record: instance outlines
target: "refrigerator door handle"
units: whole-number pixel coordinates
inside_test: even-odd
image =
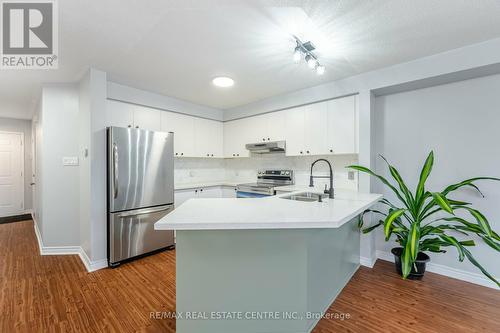
[[[142,210],[136,210],[132,212],[128,212],[120,214],[118,218],[123,218],[133,216],[142,215],[160,212],[163,211],[171,210],[173,209],[173,205],[169,205],[167,206],[151,208],[147,208]]]
[[[116,143],[113,143],[113,185],[114,191],[113,195],[115,199],[117,198],[118,194],[118,148]]]

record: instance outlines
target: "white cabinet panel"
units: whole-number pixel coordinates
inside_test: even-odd
[[[174,152],[176,157],[196,157],[195,140],[195,118],[190,116],[180,114],[171,112],[161,112],[161,127],[162,131],[167,131],[174,132]]]
[[[162,111],[155,109],[145,107],[136,105],[132,105],[134,122],[134,127],[137,128],[154,131],[161,131],[161,115]]]
[[[222,196],[222,191],[220,187],[210,187],[208,188],[200,188],[198,191],[198,197],[201,198],[221,198]]]
[[[120,102],[111,100],[107,100],[106,105],[106,109],[105,113],[106,117],[106,126],[129,127],[133,127],[134,123],[134,118],[133,105],[128,103]]]
[[[323,155],[327,153],[327,105],[325,102],[321,102],[305,106],[304,117],[304,150],[306,155]]]
[[[285,118],[285,126],[286,130],[285,134],[286,142],[286,156],[304,156],[305,154],[304,150],[305,128],[304,124],[305,120],[305,107],[295,107],[286,111]]]
[[[249,118],[242,119],[226,122],[224,124],[223,134],[224,148],[224,155],[226,158],[249,157],[249,151],[245,147],[246,143],[251,143],[251,122],[247,119],[251,119]]]
[[[197,196],[197,190],[191,189],[187,189],[189,190],[179,190],[175,191],[174,196],[174,203],[175,207],[179,207],[181,204],[188,200],[192,198],[196,198]]]
[[[197,156],[202,157],[208,157],[215,158],[213,157],[223,158],[223,126],[222,122],[211,120],[204,119],[200,118],[195,118],[195,144],[196,148]]]
[[[255,143],[267,141],[267,134],[266,115],[260,115],[251,117],[247,118],[244,118],[243,121],[248,129],[246,131],[245,135],[248,139],[248,143]]]
[[[327,149],[328,153],[341,154],[350,154],[357,153],[357,128],[356,105],[357,96],[350,96],[348,97],[331,100],[327,102]]]
[[[236,198],[236,188],[232,187],[222,187],[221,197],[224,198]]]
[[[265,115],[266,135],[266,139],[269,141],[278,141],[285,140],[286,134],[286,111],[280,111],[276,112],[272,112]]]

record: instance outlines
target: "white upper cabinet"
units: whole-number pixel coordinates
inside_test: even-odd
[[[107,100],[106,105],[106,113],[105,111],[106,119],[106,126],[108,127],[112,126],[121,127],[133,127],[134,123],[134,118],[133,105],[128,103],[120,102],[111,100]]]
[[[162,111],[155,109],[145,107],[136,105],[132,105],[133,111],[134,123],[134,127],[136,128],[154,131],[161,131],[161,115]]]
[[[223,154],[223,126],[222,122],[211,120],[204,119],[200,118],[195,118],[195,144],[197,156],[202,157],[220,158],[224,157]]]
[[[327,106],[325,102],[321,102],[305,106],[304,117],[304,150],[306,155],[323,155],[327,153]]]
[[[264,115],[265,119],[266,133],[266,137],[267,141],[280,141],[285,140],[286,134],[286,128],[285,130],[286,122],[286,111],[277,111]]]
[[[228,158],[249,157],[249,151],[244,147],[248,143],[253,143],[252,138],[253,138],[252,133],[251,122],[248,120],[252,118],[246,118],[242,119],[225,122],[223,126],[224,157]]]
[[[106,126],[129,127],[138,128],[147,130],[158,131],[162,130],[160,124],[162,111],[132,104],[110,100],[107,101],[106,118]]]
[[[304,151],[305,144],[305,107],[301,106],[286,110],[285,117],[285,128],[286,150],[286,156],[305,156],[305,149]]]
[[[331,100],[327,102],[327,149],[329,154],[354,154],[358,153],[357,142],[357,96],[350,96],[348,97]]]
[[[161,127],[162,131],[170,132],[174,132],[174,153],[176,157],[197,157],[197,154],[195,146],[195,117],[180,114],[171,112],[161,112]]]

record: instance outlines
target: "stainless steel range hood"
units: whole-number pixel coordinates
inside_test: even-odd
[[[286,142],[284,141],[274,141],[272,142],[264,142],[258,143],[246,144],[246,149],[248,149],[251,153],[260,154],[281,153],[285,152],[286,150]]]

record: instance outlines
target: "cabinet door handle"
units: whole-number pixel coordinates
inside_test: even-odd
[[[181,156],[183,156],[183,153],[181,153]]]
[[[131,128],[133,126],[129,124],[128,127],[129,128]]]
[[[215,155],[211,154],[211,158],[212,157]]]
[[[140,128],[138,127],[140,126],[135,126],[136,129]]]
[[[270,141],[270,138],[267,138],[268,141]]]
[[[239,154],[236,155],[239,156]]]
[[[308,154],[311,152],[308,150],[305,152]]]
[[[209,155],[210,154],[206,154],[207,158]]]
[[[203,189],[200,189],[200,192],[203,192]]]
[[[329,153],[333,153],[333,149],[328,150],[331,152]]]
[[[175,155],[177,156],[178,154],[176,151]]]
[[[303,154],[303,151],[300,151],[300,154]]]

